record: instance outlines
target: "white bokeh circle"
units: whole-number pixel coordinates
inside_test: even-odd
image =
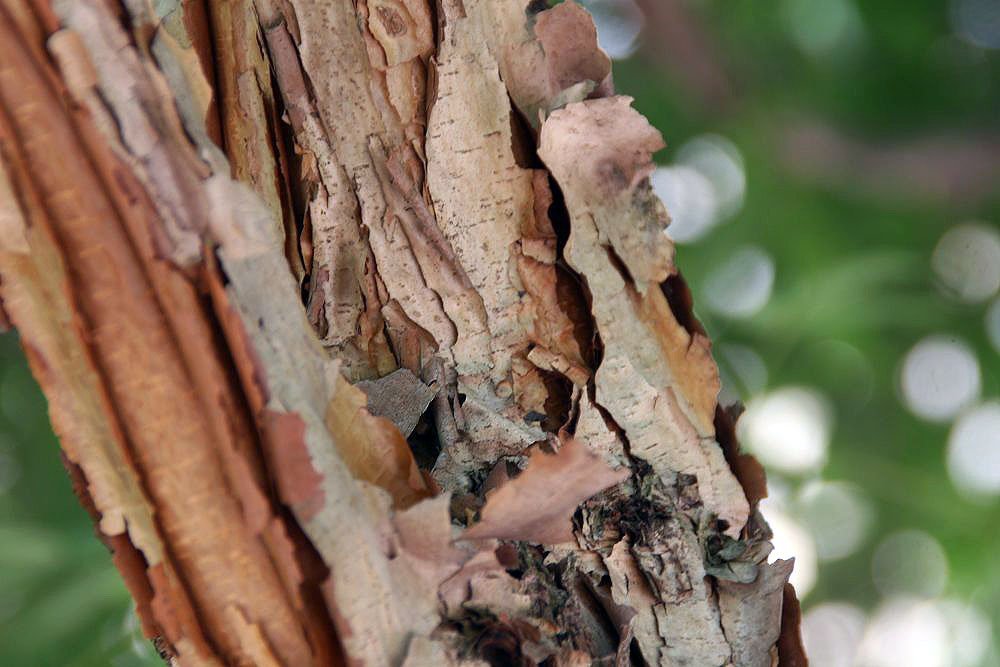
[[[900,389],[904,403],[917,416],[932,421],[947,421],[979,397],[981,385],[979,362],[970,347],[958,339],[944,336],[929,336],[916,344],[907,354],[903,362],[900,375]]]

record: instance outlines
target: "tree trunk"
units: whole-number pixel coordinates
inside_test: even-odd
[[[717,406],[718,374],[664,229],[669,219],[647,181],[661,137],[614,89],[589,16],[576,4],[517,0],[0,0],[0,296],[46,396],[70,472],[135,600],[144,631],[178,665],[802,665],[795,597],[786,582],[792,562],[767,563],[769,530],[755,509],[766,488],[761,468],[734,442],[733,413]]]

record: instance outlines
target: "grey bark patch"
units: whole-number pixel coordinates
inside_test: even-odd
[[[436,395],[438,390],[425,384],[409,370],[399,369],[388,375],[377,380],[357,382],[356,386],[364,391],[368,398],[368,410],[374,415],[384,417],[392,421],[405,437],[409,436],[416,426],[420,418]]]

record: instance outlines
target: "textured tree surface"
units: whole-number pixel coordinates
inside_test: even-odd
[[[647,180],[663,139],[614,87],[590,17],[577,4],[510,0],[0,0],[0,297],[46,396],[71,476],[134,597],[145,634],[177,665],[803,665],[788,560],[767,564],[769,531],[755,508],[766,490],[760,466],[737,450],[732,411],[718,406],[719,375],[664,230],[670,220]]]

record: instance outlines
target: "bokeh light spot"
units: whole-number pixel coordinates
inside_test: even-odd
[[[798,48],[811,56],[842,55],[860,44],[864,35],[864,25],[858,10],[850,0],[786,0],[782,7],[782,17],[789,35]]]
[[[746,246],[737,250],[730,258],[714,269],[705,282],[704,288],[706,305],[717,314],[736,319],[749,318],[761,310],[769,301],[772,293],[776,271],[774,262],[770,255],[757,246]]]
[[[830,602],[815,606],[804,614],[801,627],[803,642],[812,667],[852,667],[865,630],[866,616],[860,608],[850,604],[839,602]]]
[[[989,618],[977,607],[954,600],[944,600],[937,603],[937,607],[944,617],[948,630],[950,658],[954,667],[975,667],[981,664],[992,644],[992,632]]]
[[[597,30],[599,45],[612,59],[618,60],[627,58],[633,54],[639,45],[639,38],[644,21],[643,14],[634,0],[584,0],[581,4],[590,12],[593,17]]]
[[[711,134],[693,137],[678,150],[674,166],[657,168],[651,179],[654,190],[664,202],[671,217],[668,233],[676,243],[692,243],[702,238],[718,224],[734,216],[742,206],[746,190],[746,178],[743,158],[736,146],[725,137]]]
[[[961,301],[969,303],[979,303],[993,296],[1000,288],[1000,233],[995,229],[984,224],[968,223],[951,228],[941,238],[932,254],[931,266],[946,293]]]
[[[817,556],[822,560],[834,560],[848,556],[857,551],[864,542],[872,525],[873,513],[871,502],[857,486],[844,482],[828,482],[814,481],[805,485],[800,492],[798,500],[798,510],[808,526],[816,543]]]
[[[818,573],[817,556],[812,538],[809,531],[783,511],[776,502],[766,499],[760,503],[760,510],[771,529],[773,534],[772,541],[774,548],[769,557],[769,562],[793,558],[795,559],[794,568],[789,580],[795,588],[799,598],[804,598],[814,587]]]
[[[667,233],[675,242],[682,243],[694,242],[703,237],[709,232],[716,222],[718,206],[714,189],[707,177],[692,167],[682,166],[658,167],[651,177],[651,183],[657,196],[663,201],[670,217]]]
[[[707,178],[714,190],[718,204],[718,214],[721,219],[729,218],[736,214],[742,206],[746,191],[746,178],[744,160],[738,148],[728,139],[719,135],[709,134],[695,137],[686,142],[678,151],[676,160],[678,164],[692,167]]]
[[[904,402],[915,415],[931,421],[946,421],[955,416],[958,412],[978,398],[981,384],[979,364],[972,350],[965,344],[957,340],[940,336],[930,336],[917,343],[908,353],[902,365],[900,381],[900,388]]]
[[[831,429],[831,411],[825,398],[814,390],[798,387],[786,387],[750,401],[746,412],[739,421],[739,432],[741,440],[760,460],[765,466],[789,473],[799,474],[818,470],[825,463]]]
[[[907,596],[890,598],[879,607],[868,626],[863,640],[857,665],[863,667],[974,667],[982,665],[992,644],[992,634],[989,619],[976,607],[952,600],[924,600]]]
[[[877,610],[868,627],[861,645],[857,665],[863,667],[951,667],[947,621],[934,603],[907,598],[889,600]]]
[[[940,595],[945,589],[948,579],[948,563],[945,553],[938,541],[925,532],[917,530],[902,530],[887,536],[877,547],[872,560],[872,576],[876,589],[885,596],[908,595],[931,598]]]
[[[960,490],[974,494],[995,495],[1000,494],[1000,403],[992,402],[978,407],[960,417],[953,426],[949,436],[947,458],[948,468],[952,481]]]

